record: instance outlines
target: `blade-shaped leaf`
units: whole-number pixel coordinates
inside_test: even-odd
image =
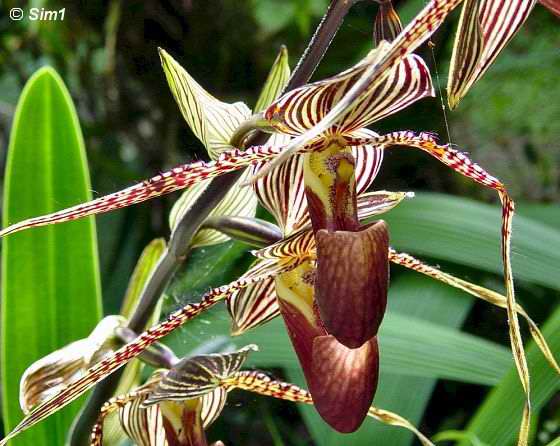
[[[200,161],[190,164],[179,166],[117,192],[58,211],[21,221],[1,230],[0,237],[15,233],[30,228],[43,226],[65,222],[126,207],[179,190],[184,189],[205,179],[211,178],[255,164],[261,161],[274,158],[282,149],[278,147],[266,146],[253,146],[245,151],[235,149],[221,154],[215,161],[207,162]]]
[[[511,367],[499,384],[494,388],[475,414],[467,427],[467,431],[474,434],[483,441],[492,445],[502,445],[513,444],[515,440],[520,417],[524,402],[520,386],[515,369]],[[557,374],[548,364],[533,341],[526,350],[532,378],[532,404],[535,411],[539,410],[560,387],[560,381]],[[545,324],[542,331],[553,351],[560,352],[560,309],[557,309]],[[460,446],[466,446],[469,442],[461,442]]]
[[[487,440],[492,444],[494,439],[501,444],[513,443],[516,431],[511,428],[513,418],[520,416],[518,411],[522,406],[518,399],[510,400],[508,396],[513,393],[518,385],[513,377],[514,372],[510,370],[504,377],[500,383],[488,396],[470,422],[466,432],[471,437],[475,437]],[[533,404],[537,412],[559,388],[558,376],[538,352],[537,345],[533,342],[527,350],[529,362],[533,378]],[[522,212],[527,216],[556,228],[558,209],[553,205],[525,205]],[[557,335],[560,324],[560,310],[557,310],[548,320],[543,327],[543,332],[553,352],[558,352],[560,348],[560,339]],[[486,417],[490,417],[495,421],[490,427]],[[461,445],[466,446],[467,442],[463,441]],[[552,244],[557,241],[551,240]],[[496,421],[501,419],[501,423]]]
[[[13,428],[22,417],[18,402],[19,381],[23,372],[32,362],[74,341],[88,336],[101,316],[101,306],[95,222],[90,218],[61,227],[45,228],[25,234],[19,234],[3,241],[2,260],[2,350],[3,416],[6,430]],[[28,81],[21,96],[12,128],[6,174],[3,221],[5,225],[32,216],[50,212],[61,206],[68,206],[91,199],[91,189],[83,140],[77,117],[70,96],[58,74],[50,68],[42,68]],[[46,423],[17,440],[14,445],[62,444],[79,403],[54,416]]]
[[[421,256],[445,260],[495,273],[501,274],[500,259],[500,208],[461,197],[424,192],[416,194],[414,200],[407,200],[384,217],[391,229],[391,243],[396,249],[411,252]],[[557,266],[560,262],[560,254],[556,247],[560,245],[560,234],[548,226],[520,215],[514,218],[513,255],[512,254],[513,268],[516,278],[556,289],[560,289],[560,285],[556,278],[558,273]],[[523,215],[523,205],[519,205],[520,211]]]

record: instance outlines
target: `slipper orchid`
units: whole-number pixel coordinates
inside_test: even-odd
[[[225,406],[228,394],[236,388],[262,395],[294,402],[312,404],[312,399],[308,392],[292,384],[275,380],[261,372],[240,370],[249,352],[257,348],[252,344],[232,353],[210,354],[184,358],[169,370],[157,370],[146,383],[130,393],[113,398],[102,407],[98,420],[93,429],[91,439],[91,446],[99,446],[103,444],[104,422],[108,416],[117,413],[121,427],[130,439],[140,446],[205,446],[209,444],[205,432],[220,415]],[[434,446],[431,442],[406,420],[396,414],[371,406],[368,411],[368,415],[386,424],[400,426],[410,430],[415,434],[423,446]],[[212,446],[223,446],[223,442],[217,441]]]
[[[409,25],[389,42],[385,39],[360,63],[337,76],[290,91],[252,118],[229,127],[227,139],[207,126],[193,131],[208,143],[218,137],[217,152],[221,152],[213,161],[183,165],[119,192],[48,215],[17,223],[0,232],[2,236],[27,228],[61,222],[120,208],[197,184],[206,179],[254,165],[252,182],[262,203],[276,216],[283,215],[287,219],[279,220],[285,239],[256,253],[259,260],[237,281],[206,293],[200,303],[189,304],[97,364],[55,396],[36,407],[0,445],[71,401],[149,346],[182,324],[224,299],[232,301],[237,294],[241,307],[249,308],[240,290],[250,287],[269,296],[272,288],[276,294],[278,309],[284,318],[318,410],[333,427],[346,432],[356,429],[366,415],[375,391],[378,366],[377,332],[385,307],[389,260],[420,271],[507,309],[514,357],[527,398],[529,394],[529,376],[519,329],[518,314],[528,317],[515,301],[510,260],[511,223],[514,206],[503,184],[469,159],[467,155],[447,145],[440,145],[430,133],[396,132],[380,136],[364,127],[433,93],[429,72],[422,59],[410,54],[436,30],[448,14],[461,0],[432,0]],[[388,231],[383,221],[365,227],[360,221],[360,184],[369,186],[379,167],[383,151],[396,144],[423,150],[463,175],[498,192],[503,206],[502,252],[507,293],[505,297],[452,277],[389,248]],[[162,52],[163,65],[172,76],[178,101],[185,104],[184,116],[200,116],[202,108],[189,98],[191,84],[168,55]],[[251,129],[267,130],[289,138],[283,145],[276,142],[243,150],[231,141],[242,141]],[[261,318],[243,322],[250,327],[274,315],[275,308],[264,304]],[[259,190],[259,184],[277,183],[282,187],[295,184],[293,192],[277,195],[278,187]],[[518,444],[527,444],[529,408],[527,404]],[[549,360],[559,370],[549,349],[530,323],[533,336],[543,341],[539,345]],[[305,197],[312,229],[306,229],[303,207]],[[212,110],[213,102],[208,98],[203,109]],[[361,260],[352,265],[352,257]]]

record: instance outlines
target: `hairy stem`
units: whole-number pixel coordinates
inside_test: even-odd
[[[308,82],[313,74],[343,22],[345,17],[352,6],[360,0],[332,0],[327,10],[310,41],[307,47],[295,68],[286,87],[286,91],[296,88]]]
[[[243,169],[212,179],[209,185],[192,207],[183,215],[171,237],[168,247],[160,260],[143,290],[139,303],[127,327],[134,332],[142,332],[154,309],[158,300],[176,271],[182,264],[190,252],[190,242],[210,213],[242,175]],[[309,44],[294,70],[286,88],[286,91],[302,86],[310,79],[341,25],[350,8],[358,0],[332,0],[328,9],[315,32]],[[102,405],[113,396],[124,369],[122,367],[97,385],[82,411],[71,429],[69,441],[70,446],[88,446],[91,431]],[[251,134],[245,142],[246,147],[263,144],[269,138],[266,133],[258,131]],[[240,137],[236,143],[244,139]]]

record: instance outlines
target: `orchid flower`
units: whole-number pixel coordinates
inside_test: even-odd
[[[189,304],[91,368],[88,372],[52,398],[39,405],[0,445],[71,401],[166,334],[222,300],[251,285],[274,278],[279,306],[293,340],[303,335],[303,341],[294,342],[316,406],[323,417],[338,430],[349,431],[359,426],[374,394],[378,363],[376,333],[384,312],[389,260],[420,271],[507,309],[514,357],[525,392],[529,399],[529,376],[519,329],[518,315],[527,316],[515,301],[510,260],[510,241],[513,204],[503,184],[469,159],[467,155],[437,141],[430,133],[395,132],[379,136],[365,127],[433,92],[429,73],[423,61],[411,53],[437,29],[448,14],[461,0],[432,0],[391,42],[383,41],[361,62],[338,76],[288,92],[250,121],[251,126],[291,137],[285,145],[269,144],[243,150],[238,146],[222,152],[214,161],[183,165],[119,192],[61,211],[15,224],[0,232],[5,235],[27,228],[61,222],[120,208],[196,184],[203,180],[252,165],[260,164],[252,181],[255,185],[281,172],[287,163],[303,162],[303,173],[298,169],[308,203],[312,229],[296,233],[256,254],[261,260],[238,280],[207,292],[200,303]],[[387,227],[381,221],[367,227],[361,226],[357,186],[360,182],[359,168],[370,165],[366,181],[372,181],[384,151],[396,144],[422,149],[461,174],[498,192],[503,205],[502,250],[507,293],[505,297],[452,277],[403,254],[396,253],[389,248]],[[328,280],[339,280],[342,266],[356,280],[357,289],[348,281],[333,283],[351,295],[338,313],[334,309],[337,295],[328,286]],[[352,270],[349,263],[338,265],[331,246],[341,247],[349,254],[359,256],[375,275],[371,280],[364,267]],[[546,344],[530,321],[531,330],[548,359],[560,371]],[[519,438],[520,446],[527,443],[529,408],[527,404]],[[352,392],[339,381],[329,381],[329,377],[350,377],[361,391]],[[230,140],[241,141],[247,132],[247,124],[241,124]],[[365,281],[373,285],[366,300],[358,291]],[[184,95],[186,81],[179,76],[176,95]],[[343,403],[351,401],[357,410],[345,414]],[[355,361],[356,376],[349,375],[348,361]],[[360,153],[372,163],[359,163]],[[323,362],[327,364],[327,370],[320,369]],[[347,327],[355,323],[356,330]]]
[[[465,0],[462,11],[453,50],[447,88],[449,108],[455,108],[468,91],[488,69],[500,52],[513,37],[525,22],[538,2],[560,17],[560,0],[514,0],[510,1],[500,0]]]
[[[122,429],[138,446],[208,446],[208,441],[205,432],[221,413],[225,406],[228,393],[235,389],[240,389],[262,395],[294,402],[312,404],[312,398],[308,392],[292,384],[275,380],[260,371],[242,371],[241,368],[249,353],[257,349],[256,345],[249,345],[233,353],[200,355],[184,358],[169,370],[157,370],[144,385],[125,395],[121,395],[111,399],[102,407],[97,422],[92,429],[91,446],[101,446],[103,442],[103,432],[104,422],[107,417],[116,412]],[[368,415],[386,424],[400,426],[412,431],[424,446],[434,446],[431,442],[406,420],[391,412],[374,407],[369,407]],[[224,445],[218,441],[213,446]]]
[[[75,341],[61,349],[55,351],[37,361],[27,368],[20,379],[20,404],[22,411],[26,414],[39,404],[61,391],[64,386],[84,375],[89,368],[115,349],[117,344],[114,335],[116,329],[125,325],[125,319],[120,316],[108,316],[101,320],[92,332],[87,338]]]

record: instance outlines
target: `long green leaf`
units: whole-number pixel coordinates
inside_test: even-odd
[[[153,240],[145,247],[140,256],[131,276],[125,296],[122,303],[120,314],[128,320],[132,315],[139,302],[144,287],[166,248],[166,243],[164,239],[160,238]],[[115,396],[126,394],[138,386],[141,376],[143,368],[143,363],[135,359],[127,364],[122,374],[115,392]],[[120,445],[127,438],[121,427],[117,417],[111,417],[105,421],[104,428],[104,437],[103,442],[105,446],[111,446]],[[158,304],[151,319],[147,325],[150,326],[156,323],[159,319],[161,304]]]
[[[101,317],[101,300],[95,222],[90,218],[64,225],[41,228],[9,237],[3,241],[2,260],[2,354],[1,363],[4,425],[6,430],[11,430],[22,417],[18,396],[20,376],[30,364],[49,353],[73,341],[87,336]],[[3,221],[4,225],[91,199],[91,189],[83,140],[76,113],[69,94],[57,73],[52,68],[41,68],[26,84],[18,104],[11,134],[5,182]],[[15,440],[14,446],[63,445],[65,436],[80,403],[76,403]]]
[[[467,429],[483,441],[492,445],[514,445],[524,402],[518,376],[514,369],[511,367],[498,386],[496,386],[474,416]],[[535,344],[531,343],[526,351],[531,374],[531,396],[532,408],[536,412],[547,402],[554,393],[560,389],[560,380],[557,374],[548,364]],[[554,313],[544,326],[543,333],[553,352],[560,352],[560,307]],[[460,446],[467,445],[464,441]]]
[[[516,371],[512,368],[488,396],[473,417],[467,429],[468,434],[474,435],[490,444],[501,444],[506,445],[514,443],[521,412],[523,405],[523,400]],[[531,343],[527,351],[528,361],[530,368],[532,383],[532,408],[537,412],[560,388],[560,380],[558,376],[545,360],[535,344]],[[558,228],[558,207],[551,205],[529,205],[521,207],[523,213],[554,228]],[[556,309],[544,326],[543,333],[552,351],[558,355],[560,351],[560,309]],[[560,251],[560,244],[556,244],[556,249]],[[469,444],[464,441],[461,446]]]
[[[397,249],[408,251],[423,256],[445,260],[498,274],[502,273],[500,253],[500,211],[498,207],[484,204],[469,199],[442,194],[420,193],[413,200],[408,200],[383,217],[389,224],[392,245]],[[516,278],[560,290],[560,283],[557,279],[560,260],[560,233],[549,226],[527,218],[518,214],[514,219],[513,244],[513,270]]]

